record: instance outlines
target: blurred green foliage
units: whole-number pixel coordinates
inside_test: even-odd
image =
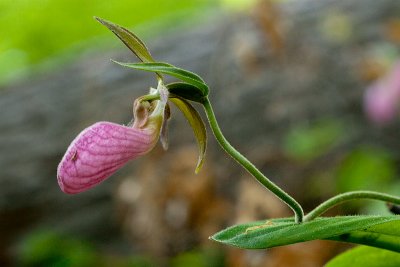
[[[19,252],[19,266],[39,267],[44,266],[63,267],[74,266],[78,267],[93,266],[99,266],[101,262],[99,258],[96,255],[96,251],[90,245],[79,240],[65,237],[49,231],[39,231],[31,234],[23,241]]]
[[[178,18],[191,18],[194,12],[200,13],[217,1],[213,0],[155,0],[149,1],[111,0],[107,1],[95,0],[1,0],[0,4],[0,21],[2,37],[0,44],[0,84],[18,77],[22,74],[30,73],[32,69],[37,68],[37,64],[64,53],[72,48],[74,53],[69,53],[69,56],[76,56],[77,52],[94,45],[94,39],[89,45],[81,42],[100,35],[112,37],[110,33],[93,20],[93,16],[98,16],[125,26],[130,27],[157,20],[169,20],[173,23],[180,24]],[[104,42],[97,42],[97,47]]]
[[[161,265],[155,260],[150,257],[146,256],[136,255],[134,256],[130,256],[124,259],[115,260],[108,260],[109,264],[106,266],[115,267],[156,267]]]
[[[284,142],[284,150],[287,155],[297,160],[306,161],[314,159],[322,155],[327,152],[341,141],[344,134],[344,130],[343,123],[337,120],[331,119],[323,119],[311,125],[299,125],[291,129],[286,136]]]
[[[111,256],[106,253],[102,253],[89,243],[79,239],[45,230],[34,232],[30,234],[23,240],[18,253],[18,266],[35,267],[45,267],[49,266],[54,267],[136,267],[147,267],[158,266],[154,260],[144,256],[128,256],[124,257]]]
[[[184,267],[188,266],[195,267],[221,267],[225,266],[224,255],[222,252],[214,249],[206,249],[202,250],[195,250],[183,253],[177,256],[171,260],[170,267]]]
[[[369,146],[362,146],[349,153],[343,161],[337,172],[337,188],[338,192],[342,192],[354,190],[375,190],[384,192],[388,190],[397,174],[396,165],[393,157],[388,152],[381,148]]]
[[[32,267],[45,267],[49,266],[54,267],[150,267],[163,266],[163,260],[144,255],[116,255],[110,252],[100,250],[90,243],[77,238],[62,234],[49,230],[34,231],[26,235],[21,241],[17,251],[17,266]],[[224,266],[225,255],[220,249],[212,248],[206,249],[197,249],[190,251],[183,252],[169,259],[167,266],[176,267],[215,267]]]

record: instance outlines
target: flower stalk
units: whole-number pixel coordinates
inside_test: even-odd
[[[362,199],[368,199],[384,201],[395,204],[400,204],[400,197],[393,196],[388,194],[371,191],[352,191],[337,195],[329,199],[322,203],[310,212],[304,217],[304,222],[313,220],[333,207],[348,201]]]
[[[273,193],[282,201],[286,204],[292,209],[295,214],[295,222],[299,223],[303,221],[304,214],[301,205],[293,198],[287,193],[281,189],[281,188],[271,181],[245,157],[232,146],[226,139],[221,131],[216,118],[210,102],[207,96],[202,103],[204,108],[211,128],[213,132],[216,139],[224,150],[255,178],[256,180]]]

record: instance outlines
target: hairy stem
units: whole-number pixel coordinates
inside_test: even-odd
[[[347,201],[361,199],[370,199],[384,201],[396,204],[400,204],[400,197],[393,196],[388,194],[371,191],[351,191],[353,192],[348,192],[337,195],[329,199],[322,203],[310,212],[304,217],[304,221],[310,221],[314,219],[333,207]]]
[[[220,129],[216,119],[210,102],[208,98],[204,98],[203,105],[205,110],[212,130],[216,139],[225,151],[253,176],[256,180],[273,193],[293,210],[295,214],[295,222],[302,222],[304,214],[301,205],[293,198],[265,176],[245,157],[232,146],[225,138]]]

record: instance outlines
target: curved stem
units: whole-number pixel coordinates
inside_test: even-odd
[[[288,194],[275,184],[271,181],[264,175],[246,158],[233,147],[225,138],[220,129],[216,119],[210,102],[208,98],[205,98],[202,104],[203,104],[205,110],[212,130],[217,140],[224,150],[244,168],[252,175],[265,187],[273,193],[285,203],[294,211],[295,215],[295,222],[302,222],[304,214],[301,205],[294,199]]]
[[[310,212],[304,217],[304,221],[310,221],[314,219],[325,212],[329,209],[337,205],[347,201],[359,199],[372,199],[377,200],[384,201],[396,204],[400,204],[400,197],[393,196],[388,194],[371,191],[353,191],[337,195],[329,199],[322,203]]]

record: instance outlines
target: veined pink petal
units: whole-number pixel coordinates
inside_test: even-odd
[[[106,179],[130,160],[131,160],[150,151],[155,145],[159,136],[159,127],[151,125],[142,129],[129,127],[109,122],[99,122],[82,131],[73,141],[66,152],[58,167],[57,174],[58,183],[62,191],[69,194],[75,194],[89,189]]]

